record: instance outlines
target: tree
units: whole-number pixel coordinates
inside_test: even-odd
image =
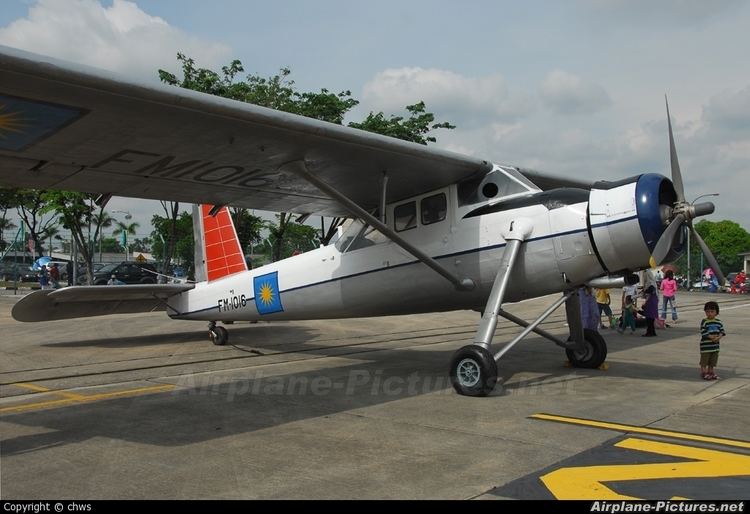
[[[189,269],[188,274],[189,277],[194,277],[194,248],[193,221],[191,213],[184,211],[177,216],[175,226],[175,235],[174,256],[178,261]],[[151,234],[152,246],[152,253],[157,260],[163,261],[167,252],[166,243],[166,238],[172,229],[172,219],[154,214],[152,218],[152,225],[154,229]]]
[[[116,221],[111,215],[102,209],[100,209],[99,212],[94,215],[95,224],[97,228],[94,240],[94,244],[98,241],[99,255],[99,261],[102,262],[102,255],[104,251],[103,244],[103,229],[111,227],[112,223]],[[111,251],[107,250],[108,254]]]
[[[4,251],[7,245],[7,244],[4,238],[6,230],[12,230],[17,228],[17,225],[11,221],[7,219],[7,213],[8,209],[15,208],[17,199],[16,190],[10,189],[0,188],[0,251]]]
[[[143,238],[136,238],[131,245],[132,252],[139,252],[143,253],[144,252],[149,253],[151,250],[151,240],[148,236]]]
[[[64,228],[69,230],[82,259],[85,264],[87,283],[91,284],[93,279],[92,266],[96,240],[101,229],[99,222],[104,218],[101,207],[98,208],[98,213],[91,194],[61,191],[48,191],[41,193],[44,206],[43,212],[53,212],[59,216],[58,221]],[[92,239],[92,229],[94,230]]]
[[[135,222],[128,224],[118,221],[116,221],[116,227],[113,231],[113,236],[121,236],[121,245],[125,251],[126,259],[127,260],[128,247],[127,236],[130,235],[136,236],[136,230],[140,225],[139,223]]]
[[[434,115],[425,111],[425,103],[421,101],[416,104],[405,106],[410,115],[408,119],[398,116],[391,116],[387,119],[382,112],[375,114],[371,112],[362,123],[349,123],[350,127],[361,129],[400,139],[425,145],[429,142],[436,142],[436,137],[426,135],[432,130],[440,128],[452,129],[456,127],[448,122],[434,123]]]
[[[253,247],[261,242],[261,231],[266,227],[266,223],[261,217],[253,215],[247,209],[241,208],[230,208],[231,216],[238,236],[239,242],[246,254],[252,254]]]
[[[311,250],[318,247],[319,241],[319,235],[317,230],[312,226],[291,222],[291,216],[289,213],[281,213],[276,217],[280,219],[278,224],[268,223],[269,235],[268,240],[271,245],[272,251],[272,260],[274,261],[286,258],[291,256],[297,252],[303,252]],[[287,218],[285,222],[281,217],[286,214]],[[283,226],[283,231],[279,228]]]
[[[750,234],[737,223],[727,220],[716,222],[702,220],[693,225],[695,229],[711,250],[724,274],[742,269],[742,258],[738,254],[750,251]],[[701,252],[699,245],[691,237],[691,265],[693,278],[701,274],[700,266]],[[682,255],[675,263],[681,270],[686,269],[687,261],[686,255]],[[708,265],[704,261],[704,267]]]
[[[695,229],[713,251],[720,266],[725,273],[738,270],[742,267],[742,258],[737,254],[750,251],[750,234],[737,223],[727,220],[717,222],[713,222],[706,220],[702,220],[694,225]]]
[[[34,251],[30,252],[38,257],[44,256],[44,236],[47,228],[56,223],[54,217],[50,217],[45,220],[43,216],[50,211],[46,207],[45,192],[40,190],[26,189],[17,189],[15,192],[15,201],[19,216],[29,231],[29,239],[34,242]]]
[[[169,269],[175,250],[177,242],[177,229],[179,210],[179,202],[174,202],[160,201],[166,215],[168,229],[165,235],[159,232],[162,242],[166,241],[166,245],[163,245],[163,253],[161,257],[161,268],[159,271],[164,275],[168,275]]]

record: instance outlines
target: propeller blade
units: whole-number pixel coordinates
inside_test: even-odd
[[[690,229],[695,239],[698,243],[701,248],[703,254],[707,261],[709,265],[713,270],[719,279],[719,283],[722,287],[725,283],[725,278],[715,258],[710,250],[704,241],[698,233],[690,223]]]
[[[667,98],[665,94],[669,134],[671,171],[672,181],[677,195],[677,199],[680,203],[685,201],[684,188],[674,140]]]
[[[674,238],[677,234],[681,226],[685,222],[686,218],[682,213],[676,215],[673,220],[662,234],[654,248],[649,262],[652,268],[660,264],[667,255],[672,247]]]

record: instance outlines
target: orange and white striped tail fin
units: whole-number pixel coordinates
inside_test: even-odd
[[[202,244],[205,279],[211,281],[240,272],[248,270],[245,260],[231,216],[227,207],[222,207],[213,217],[210,212],[214,206],[208,205],[200,205],[199,214],[200,218],[201,238],[195,238]]]

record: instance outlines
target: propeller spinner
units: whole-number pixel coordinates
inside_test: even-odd
[[[698,243],[709,265],[715,272],[722,285],[726,280],[714,256],[704,241],[693,227],[692,220],[697,217],[713,213],[715,208],[712,202],[704,202],[692,205],[685,200],[683,183],[674,140],[667,98],[665,97],[668,123],[670,150],[671,177],[676,195],[676,200],[672,206],[665,206],[668,213],[668,217],[671,221],[658,240],[652,252],[650,264],[653,268],[662,262],[676,242],[675,239],[680,235],[682,225],[686,225]]]

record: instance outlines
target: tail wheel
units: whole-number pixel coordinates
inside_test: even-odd
[[[224,327],[220,326],[215,326],[209,330],[209,335],[213,344],[218,346],[222,346],[227,344],[229,338],[228,332]]]
[[[450,376],[453,387],[459,394],[467,396],[486,396],[494,389],[498,376],[497,365],[492,354],[482,346],[474,345],[467,345],[458,350],[453,356],[450,367]]]
[[[584,344],[583,348],[575,350],[571,349],[566,350],[567,357],[574,367],[593,369],[598,367],[605,361],[607,354],[607,346],[605,340],[597,331],[589,329],[584,329]]]

